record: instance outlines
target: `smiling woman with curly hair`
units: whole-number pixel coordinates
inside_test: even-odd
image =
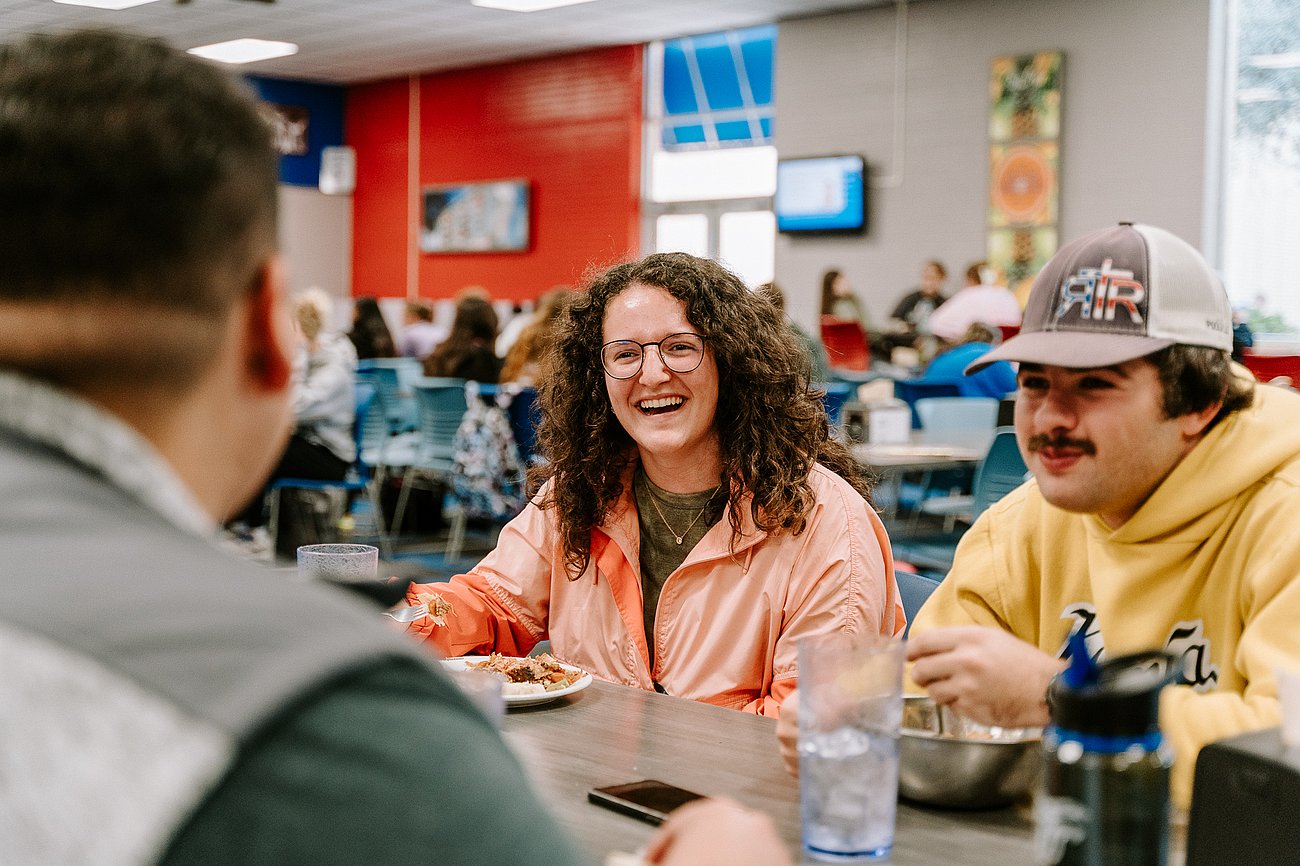
[[[521,655],[548,637],[555,655],[604,679],[771,715],[797,683],[797,638],[834,631],[898,634],[905,623],[893,581],[888,539],[871,505],[868,480],[845,447],[831,436],[819,393],[809,386],[810,361],[772,304],[714,262],[672,252],[617,266],[600,275],[570,305],[559,326],[539,397],[543,420],[537,437],[547,461],[532,471],[540,490],[522,514],[503,529],[497,549],[472,570],[448,583],[413,586],[410,596],[452,605],[441,625],[425,619],[410,626],[451,655],[497,651]]]

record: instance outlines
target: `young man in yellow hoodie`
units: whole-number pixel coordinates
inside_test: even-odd
[[[1123,223],[1066,245],[1044,268],[1033,285],[1021,334],[978,360],[967,373],[1000,359],[1020,362],[1015,420],[1017,439],[1034,478],[990,508],[961,540],[952,569],[911,626],[912,678],[936,700],[982,722],[1012,726],[1046,724],[1045,689],[1065,663],[1067,637],[1082,628],[1093,658],[1161,648],[1181,657],[1186,684],[1166,688],[1161,705],[1161,727],[1176,753],[1173,801],[1188,805],[1195,758],[1201,746],[1226,736],[1279,723],[1275,667],[1300,667],[1300,631],[1290,625],[1300,605],[1300,534],[1293,529],[1300,506],[1300,397],[1285,389],[1256,386],[1231,364],[1231,310],[1222,286],[1195,249],[1162,229]]]

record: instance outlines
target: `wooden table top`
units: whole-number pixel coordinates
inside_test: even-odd
[[[653,778],[707,795],[724,795],[770,815],[796,861],[801,854],[798,782],[787,774],[778,753],[774,720],[632,688],[597,681],[584,691],[547,705],[509,710],[503,725],[504,738],[521,758],[539,792],[561,822],[599,864],[610,851],[636,851],[653,833],[652,826],[586,802],[589,788]],[[927,809],[900,803],[891,866],[930,866],[937,863],[959,863],[965,866],[1007,866],[1032,862],[1032,826],[1013,810],[962,812]]]

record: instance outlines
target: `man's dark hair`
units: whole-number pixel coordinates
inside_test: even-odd
[[[1222,406],[1209,425],[1207,431],[1228,415],[1250,406],[1254,396],[1253,383],[1239,377],[1233,372],[1229,352],[1202,346],[1175,344],[1146,357],[1156,368],[1162,387],[1163,408],[1167,417],[1172,418],[1203,410],[1222,400]]]
[[[136,313],[166,313],[179,330],[181,319],[203,317],[206,332],[250,286],[275,248],[278,166],[270,131],[248,89],[214,66],[152,39],[107,31],[81,31],[56,35],[37,35],[0,47],[0,234],[6,250],[0,258],[0,304],[17,311],[39,306],[99,306],[116,322],[132,322]],[[43,361],[23,352],[0,341],[0,363],[41,375]],[[194,337],[203,345],[216,337],[201,332]],[[162,334],[163,344],[180,342],[175,335]],[[86,363],[95,352],[83,345]]]
[[[548,462],[529,471],[532,484],[552,483],[541,507],[557,509],[565,560],[572,576],[579,576],[589,561],[591,534],[617,502],[637,449],[611,409],[600,358],[607,304],[634,284],[660,288],[684,304],[687,320],[704,338],[717,366],[719,385],[715,421],[722,453],[720,485],[728,494],[727,515],[736,541],[742,525],[742,508],[748,508],[757,527],[768,532],[803,532],[815,502],[808,475],[817,461],[846,480],[870,504],[871,480],[843,443],[832,437],[820,392],[810,386],[808,358],[773,305],[716,262],[680,253],[661,253],[602,272],[565,310],[538,390],[542,421],[537,436]]]

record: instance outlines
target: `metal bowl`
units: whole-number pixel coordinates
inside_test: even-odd
[[[945,707],[936,707],[927,696],[909,696],[906,700],[900,742],[899,792],[903,798],[927,804],[952,808],[994,808],[1004,806],[1026,797],[1036,783],[1040,766],[1041,730],[1037,728],[1001,728],[982,726],[961,717]]]

